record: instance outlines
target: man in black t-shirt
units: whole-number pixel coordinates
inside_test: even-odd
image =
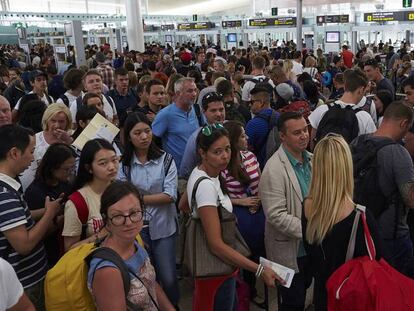
[[[365,63],[364,67],[364,71],[367,76],[367,77],[371,82],[371,91],[377,92],[380,90],[387,90],[391,93],[393,98],[395,97],[395,90],[393,85],[391,81],[387,78],[385,78],[381,72],[380,67],[378,63],[375,59],[371,59],[366,62]]]
[[[393,143],[386,145],[377,151],[377,158],[378,168],[377,170],[378,182],[381,193],[377,194],[384,196],[388,202],[387,208],[377,216],[377,221],[389,263],[393,265],[396,269],[414,278],[414,269],[413,265],[408,263],[414,261],[413,256],[413,245],[410,236],[410,232],[407,223],[407,217],[409,209],[414,209],[414,169],[412,160],[408,152],[399,142],[405,137],[413,122],[414,118],[413,110],[408,105],[397,102],[393,102],[386,110],[381,124],[377,131],[371,135],[363,135],[358,137],[351,143],[352,149],[358,149],[360,145],[372,143],[377,144],[384,143],[388,141]]]

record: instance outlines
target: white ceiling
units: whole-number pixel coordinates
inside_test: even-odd
[[[191,14],[190,12],[197,14],[209,14],[212,12],[217,12],[225,10],[237,9],[241,7],[245,7],[252,6],[253,1],[255,1],[256,7],[265,7],[269,8],[269,3],[271,7],[288,8],[296,7],[296,0],[228,0],[173,0],[175,1],[167,0],[148,0],[149,8],[149,13],[152,14]],[[303,0],[303,6],[316,6],[332,4],[349,3],[361,4],[362,3],[383,3],[385,0],[307,0]]]

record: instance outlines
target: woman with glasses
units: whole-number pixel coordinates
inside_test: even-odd
[[[227,168],[231,158],[231,148],[228,131],[220,124],[215,124],[203,127],[197,138],[197,147],[201,162],[199,166],[195,167],[189,178],[187,186],[187,192],[190,198],[192,195],[194,186],[201,177],[207,177],[200,182],[194,194],[195,206],[192,206],[192,217],[200,219],[210,251],[213,254],[223,261],[237,267],[254,273],[264,281],[267,286],[275,287],[275,281],[282,281],[279,276],[269,269],[257,264],[244,256],[223,241],[221,233],[220,222],[218,208],[222,208],[229,212],[233,212],[233,206],[230,198],[227,193],[224,180],[219,174]],[[214,310],[227,311],[232,311],[236,304],[235,296],[236,282],[234,278],[230,276],[218,289],[215,296],[214,306]]]
[[[130,280],[130,291],[125,294],[121,273],[112,262],[98,258],[92,259],[89,267],[87,284],[96,304],[97,310],[104,311],[122,310],[169,311],[175,310],[163,291],[156,281],[154,268],[151,264],[146,250],[136,241],[136,237],[142,229],[144,224],[143,218],[145,211],[141,195],[133,185],[127,182],[115,181],[106,188],[101,198],[101,213],[108,236],[101,242],[100,246],[109,248],[116,252],[123,260],[129,270]],[[135,307],[129,309],[126,302]]]
[[[62,234],[64,241],[64,247],[66,251],[73,247],[83,243],[93,242],[98,238],[106,235],[105,229],[101,232],[103,225],[102,217],[100,211],[100,200],[102,194],[112,181],[116,179],[119,166],[119,159],[112,145],[107,141],[103,139],[94,139],[87,142],[84,146],[80,156],[79,165],[71,195],[65,205],[64,216],[64,225]]]
[[[174,305],[178,305],[179,297],[178,281],[176,271],[176,261],[177,213],[175,203],[177,196],[177,188],[178,180],[176,167],[171,155],[159,149],[153,140],[153,135],[149,119],[141,112],[129,114],[125,121],[123,137],[125,144],[125,149],[122,160],[122,164],[119,175],[120,180],[127,180],[136,186],[143,195],[143,201],[146,206],[147,213],[144,220],[148,225],[141,231],[141,236],[148,247],[149,254],[156,271],[157,277],[169,299]]]
[[[241,123],[236,121],[229,121],[224,124],[224,128],[228,131],[231,144],[231,154],[230,161],[226,169],[221,172],[221,176],[225,179],[225,185],[233,207],[233,212],[237,218],[237,225],[242,235],[249,247],[252,254],[251,259],[256,262],[259,262],[259,256],[265,257],[264,234],[265,218],[258,194],[258,188],[260,177],[260,171],[259,164],[255,155],[251,152],[247,150],[247,136]],[[243,277],[250,287],[250,297],[258,305],[263,306],[263,302],[259,302],[254,299],[257,297],[255,274],[248,271],[244,271]]]
[[[36,173],[34,181],[30,185],[25,192],[25,197],[28,207],[31,211],[32,217],[37,221],[43,216],[44,212],[45,199],[48,195],[52,200],[57,200],[62,194],[69,195],[75,171],[75,163],[76,155],[73,149],[68,145],[61,143],[57,143],[51,145],[47,150],[40,163]],[[45,240],[45,247],[48,259],[49,266],[52,267],[59,260],[59,249],[58,230],[63,226],[63,216],[59,216],[54,221],[54,231]]]
[[[308,197],[304,203],[304,211],[302,215],[302,226],[304,246],[311,263],[311,270],[315,278],[314,293],[315,311],[322,311],[327,310],[327,302],[326,283],[331,274],[345,262],[346,254],[356,212],[356,205],[353,201],[354,182],[352,156],[347,142],[340,135],[330,134],[319,142],[314,150],[311,183]],[[363,233],[362,222],[360,222],[357,231],[354,258],[368,255]],[[367,220],[374,243],[377,249],[377,256],[381,256],[378,231],[373,216],[367,211]]]

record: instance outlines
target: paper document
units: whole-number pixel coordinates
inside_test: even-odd
[[[289,288],[291,285],[295,272],[294,270],[284,266],[268,260],[262,257],[260,257],[260,264],[268,268],[270,268],[282,278],[286,283],[285,285],[281,285],[287,288]]]
[[[78,138],[71,144],[80,150],[82,150],[84,145],[88,141],[96,138],[100,138],[105,139],[111,143],[113,142],[113,140],[119,132],[119,129],[109,121],[101,115],[97,113],[87,126],[81,133]]]

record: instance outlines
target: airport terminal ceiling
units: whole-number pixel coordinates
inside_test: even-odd
[[[270,7],[287,8],[296,8],[296,0],[233,0],[229,1],[215,0],[141,0],[144,13],[166,15],[213,14],[216,12],[227,14],[241,14],[252,15],[257,12],[266,12]],[[29,11],[27,5],[29,1],[25,0],[21,1],[17,0],[1,0],[2,4],[6,3],[7,11],[13,11],[52,12],[57,13],[61,12],[74,13],[95,13],[118,14],[125,14],[125,0],[31,0]],[[372,1],[360,0],[303,0],[303,6],[311,10],[316,8],[320,8],[324,11],[348,10],[350,3],[358,9],[367,6],[371,9],[377,4],[384,4],[384,9],[397,9],[402,7],[400,1],[392,0],[376,0]],[[146,5],[148,5],[148,12],[146,6]]]

